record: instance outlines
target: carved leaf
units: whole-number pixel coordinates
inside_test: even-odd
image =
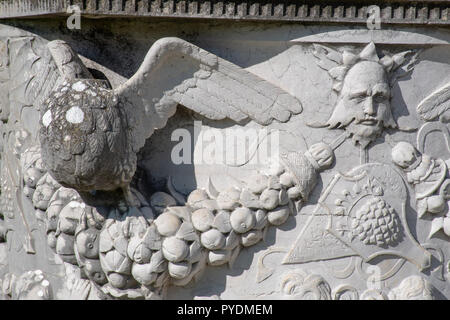
[[[166,265],[166,260],[165,260],[161,251],[156,251],[152,256],[150,262],[149,270],[152,272],[157,272],[157,273],[165,271]]]
[[[198,241],[199,238],[193,227],[191,223],[184,221],[186,222],[183,222],[176,234],[176,237],[182,240],[189,241]]]
[[[400,78],[407,76],[411,72],[412,72],[415,67],[419,61],[418,57],[421,51],[419,50],[409,50],[407,51],[401,52],[397,54],[392,57],[393,61],[392,72],[390,83],[392,84]]]
[[[443,223],[443,227],[444,233],[448,236],[450,236],[450,217],[445,217]]]
[[[337,51],[327,47],[321,45],[315,44],[313,46],[314,49],[312,53],[319,61],[317,62],[318,66],[327,71],[342,64],[343,62],[343,58],[341,53]]]
[[[113,240],[107,230],[104,230],[100,235],[100,240],[99,244],[100,248],[100,252],[107,252],[113,249]]]
[[[444,217],[440,217],[433,219],[433,220],[431,224],[431,229],[428,237],[429,239],[436,233],[443,228],[444,224]]]
[[[329,70],[329,72],[330,76],[338,81],[342,81],[344,79],[345,75],[348,70],[348,68],[343,66],[339,66]]]
[[[157,233],[156,227],[153,223],[147,230],[144,236],[143,241],[150,249],[155,250],[160,250],[162,246],[162,241],[161,237],[158,232]]]
[[[207,181],[208,188],[208,192],[209,196],[213,199],[216,199],[218,197],[219,193],[213,184],[210,177],[208,177],[208,183]]]
[[[418,217],[421,218],[424,216],[427,211],[427,204],[426,197],[425,199],[421,199],[417,201],[417,209]]]
[[[191,221],[191,212],[188,207],[184,206],[172,206],[174,207],[169,207],[168,206],[167,211],[175,215],[180,218],[184,221]]]
[[[242,247],[238,246],[232,251],[230,259],[228,263],[229,268],[232,269],[234,264],[234,263],[239,255],[241,248]]]
[[[121,236],[115,239],[114,240],[114,246],[117,251],[124,256],[128,255],[127,254],[127,252],[128,240],[124,237]]]

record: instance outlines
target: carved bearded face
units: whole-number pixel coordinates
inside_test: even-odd
[[[390,88],[387,73],[381,65],[375,62],[367,61],[363,61],[358,63],[351,68],[346,75],[343,81],[343,86],[339,96],[338,101],[333,113],[327,123],[330,128],[344,128],[351,133],[354,141],[365,147],[372,141],[381,134],[383,128],[388,127],[396,128],[396,124],[392,116],[390,105]]]

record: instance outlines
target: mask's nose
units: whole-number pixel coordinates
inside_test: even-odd
[[[364,105],[363,110],[366,115],[373,116],[375,113],[375,109],[373,103],[373,98],[374,97],[371,96],[367,97],[364,103]]]

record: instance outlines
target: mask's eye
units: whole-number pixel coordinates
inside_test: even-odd
[[[376,94],[373,99],[374,99],[375,102],[380,103],[387,101],[390,98],[384,94],[380,93],[378,94]]]
[[[367,96],[360,94],[362,95],[357,95],[351,96],[350,100],[351,99],[354,102],[359,103],[364,101],[366,97]]]

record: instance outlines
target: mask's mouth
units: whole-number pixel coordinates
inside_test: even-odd
[[[367,117],[363,119],[359,121],[358,120],[358,124],[367,125],[375,125],[379,123],[379,120],[377,118],[371,117]]]

